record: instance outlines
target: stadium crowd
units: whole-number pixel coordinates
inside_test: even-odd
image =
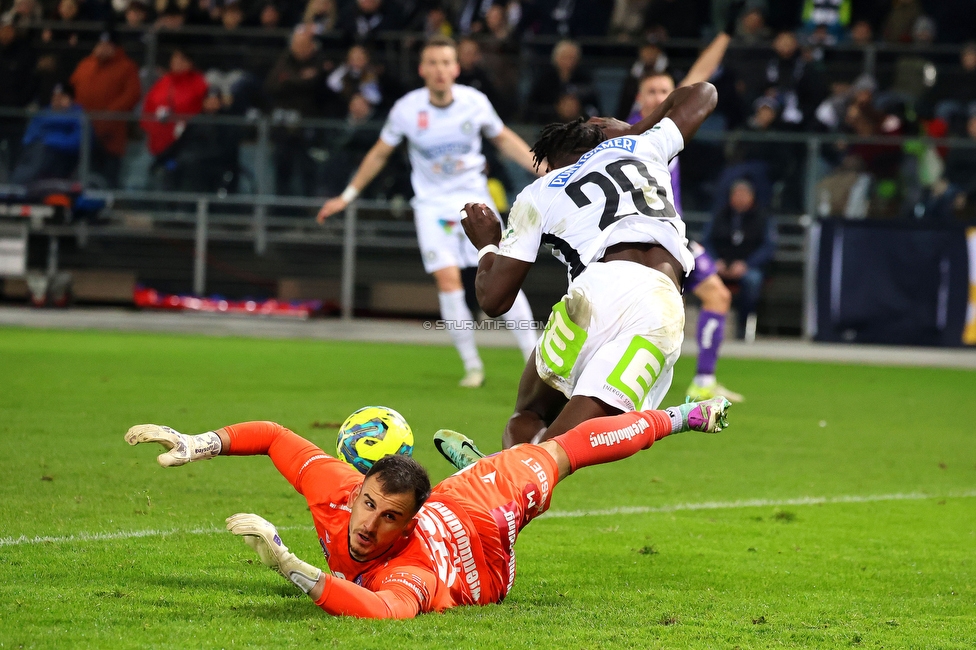
[[[376,137],[377,128],[396,99],[420,82],[410,71],[423,38],[439,33],[459,40],[460,83],[483,90],[506,122],[537,125],[595,115],[630,116],[639,79],[650,71],[672,71],[679,79],[698,49],[723,27],[731,0],[410,0],[7,0],[0,4],[0,109],[45,109],[27,121],[8,112],[0,120],[0,180],[21,183],[75,173],[82,141],[81,112],[118,111],[140,116],[139,124],[95,118],[90,146],[92,180],[110,187],[123,186],[123,160],[135,150],[152,159],[147,187],[196,191],[240,191],[251,170],[241,163],[241,147],[257,137],[245,121],[186,119],[195,115],[270,119],[275,192],[311,196],[337,194]],[[748,177],[758,204],[792,212],[802,212],[806,152],[802,140],[760,139],[761,133],[826,134],[819,158],[818,212],[823,215],[928,217],[943,220],[976,215],[976,148],[948,148],[846,140],[838,136],[956,136],[976,141],[976,2],[969,0],[748,0],[738,15],[731,49],[712,80],[719,90],[719,107],[703,132],[748,135],[689,147],[685,155],[686,208],[722,213],[734,178]],[[394,168],[386,182],[373,184],[373,195],[410,194],[405,172]],[[490,172],[515,191],[503,165],[489,152]],[[334,119],[329,128],[310,128],[304,119]],[[885,54],[884,61],[864,54],[866,49]]]

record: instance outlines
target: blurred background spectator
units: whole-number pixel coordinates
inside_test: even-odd
[[[352,97],[357,94],[371,105],[371,114],[374,110],[385,113],[393,103],[398,95],[394,83],[387,78],[382,68],[372,64],[369,50],[363,45],[353,45],[348,51],[344,62],[335,68],[326,78],[326,87],[336,96],[330,100],[331,106],[325,109],[325,113],[338,117],[345,117]]]
[[[91,54],[82,60],[71,75],[71,84],[76,90],[76,101],[86,112],[131,112],[141,98],[141,86],[137,66],[118,44],[114,32],[102,32]],[[118,187],[122,158],[125,154],[128,135],[128,123],[122,120],[92,120],[92,128],[91,171],[100,176],[105,187]]]
[[[274,164],[277,191],[282,194],[314,195],[316,187],[316,176],[315,165],[309,151],[316,143],[315,131],[298,125],[301,119],[321,116],[323,104],[325,59],[310,29],[302,27],[295,30],[288,47],[269,74],[265,86],[266,91],[271,101],[273,122]]]
[[[10,179],[14,184],[27,184],[38,180],[55,179],[66,179],[72,177],[77,167],[82,134],[81,114],[83,109],[75,103],[70,86],[58,83],[54,88],[48,110],[39,112],[29,122],[22,142],[23,146]]]
[[[594,89],[592,76],[580,67],[581,51],[578,44],[568,39],[557,42],[551,53],[551,63],[542,70],[537,76],[528,101],[527,113],[531,120],[541,123],[553,121],[560,113],[564,115],[570,112],[576,116],[583,115],[592,116],[600,114],[599,100]],[[567,110],[575,106],[575,110]]]
[[[771,261],[775,248],[776,239],[775,228],[759,205],[753,185],[748,180],[740,179],[732,183],[725,201],[719,203],[719,207],[706,230],[702,243],[715,261],[716,271],[723,280],[733,291],[733,303],[736,307],[738,316],[738,335],[743,336],[748,316],[755,313],[762,287],[765,266]]]
[[[146,133],[148,151],[154,156],[153,169],[157,186],[162,189],[175,189],[176,165],[177,143],[184,134],[187,125],[186,118],[201,113],[208,87],[205,78],[195,67],[192,59],[185,49],[178,47],[172,51],[169,61],[169,70],[149,90],[143,102],[141,126]]]

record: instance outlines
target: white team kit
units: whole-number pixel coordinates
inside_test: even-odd
[[[684,225],[674,208],[668,163],[684,146],[682,135],[672,120],[666,118],[643,135],[612,138],[583,155],[576,164],[548,173],[521,192],[514,203],[498,254],[533,264],[541,243],[552,245],[553,254],[567,266],[571,282],[566,295],[554,308],[535,352],[538,376],[568,397],[579,395],[594,397],[625,411],[657,408],[669,388],[683,338],[684,310],[681,295],[667,275],[643,265],[625,261],[599,262],[608,247],[621,243],[658,243],[679,261],[686,275],[694,269],[694,259],[688,248]]]
[[[391,146],[397,146],[405,137],[408,141],[412,183],[415,195],[412,204],[419,243],[425,269],[429,273],[451,266],[464,267],[478,266],[477,251],[467,238],[460,223],[459,210],[468,202],[486,203],[497,214],[497,210],[489,195],[485,173],[485,159],[482,153],[482,137],[495,138],[502,132],[504,125],[486,96],[474,88],[456,84],[452,88],[453,101],[447,107],[437,107],[430,103],[428,89],[421,88],[408,93],[395,103],[380,135],[381,140]]]

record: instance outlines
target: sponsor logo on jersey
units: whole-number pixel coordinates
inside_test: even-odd
[[[423,157],[427,159],[432,159],[450,155],[463,155],[471,152],[471,144],[467,142],[452,142],[426,148],[422,147],[415,147],[418,152]]]
[[[607,140],[602,143],[582,156],[577,163],[568,167],[557,174],[548,184],[549,187],[563,187],[579,168],[594,155],[604,150],[613,148],[625,150],[632,153],[638,141],[631,137],[619,137]]]
[[[503,552],[508,561],[508,574],[504,591],[502,597],[509,592],[514,582],[516,571],[516,559],[514,548],[519,528],[518,523],[518,504],[513,501],[489,511],[498,528]]]
[[[447,546],[444,541],[451,542],[450,546],[456,551],[456,556],[473,601],[479,603],[481,594],[480,576],[468,532],[455,514],[445,504],[438,502],[428,502],[422,510],[418,522],[419,529],[428,535],[428,544],[437,555],[447,555]],[[440,578],[449,588],[453,583],[453,568],[448,557],[434,557]]]
[[[634,437],[643,433],[648,428],[649,424],[646,420],[642,419],[632,424],[623,428],[607,432],[591,433],[589,438],[591,447],[596,447],[602,445],[608,447],[619,443],[625,440],[630,440]]]
[[[536,514],[541,514],[547,503],[550,489],[549,480],[547,475],[542,465],[535,458],[528,458],[520,461],[536,474],[539,481],[539,488],[541,492],[541,497],[536,509]],[[529,508],[536,504],[531,502],[535,500],[530,497],[530,503]]]
[[[426,110],[418,111],[417,120],[417,128],[420,130],[424,130],[428,129],[429,125],[429,115]]]

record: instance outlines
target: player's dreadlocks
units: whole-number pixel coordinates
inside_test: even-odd
[[[584,153],[592,149],[605,140],[603,132],[599,127],[585,122],[585,118],[581,117],[571,122],[550,124],[543,128],[539,138],[530,150],[534,155],[534,160],[536,170],[547,159],[551,162],[575,153]]]

